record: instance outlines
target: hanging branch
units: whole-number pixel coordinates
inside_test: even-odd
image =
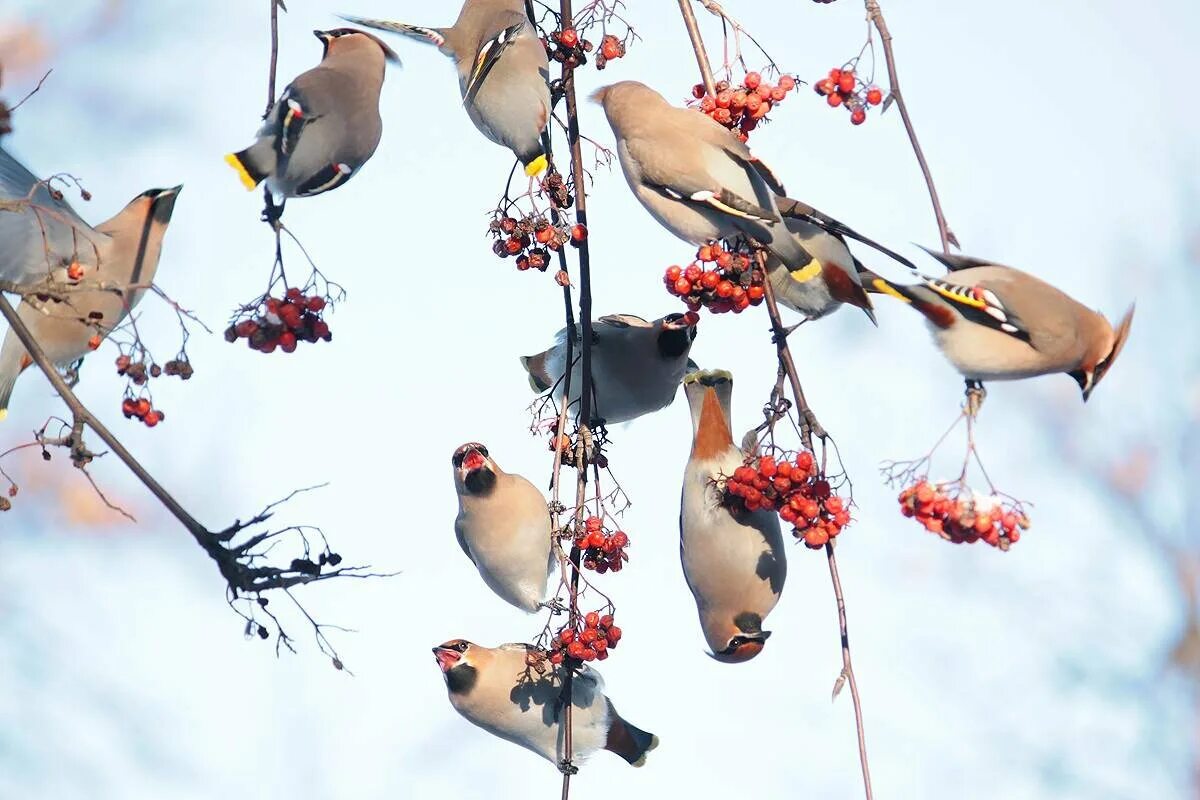
[[[838,611],[843,667],[833,689],[833,698],[837,697],[845,683],[849,683],[853,703],[865,795],[868,800],[873,799],[865,737],[865,731],[860,698],[851,658],[848,635],[848,622],[832,539],[824,544]],[[824,446],[829,437],[817,420],[806,400],[787,341],[787,331],[783,326],[770,280],[764,282],[766,301],[781,370],[786,372],[801,419],[801,436],[805,447],[812,451],[812,438],[814,433]],[[679,0],[680,8],[693,46],[703,82],[710,91],[714,84],[712,69],[689,0]],[[758,254],[758,268],[765,270],[765,254],[760,250]]]
[[[864,0],[869,24],[873,24],[881,38],[889,77],[890,93],[887,103],[894,101],[899,110],[904,126],[925,180],[934,210],[943,252],[950,255],[950,245],[960,249],[960,244],[948,224],[942,209],[931,171],[919,142],[905,101],[901,91],[893,51],[892,38],[881,9],[877,0]]]

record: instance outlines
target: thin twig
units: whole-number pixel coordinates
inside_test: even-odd
[[[10,113],[18,109],[35,94],[41,89],[43,84],[53,71],[52,69],[48,69],[47,71],[38,82],[36,86],[19,101],[8,109]]]
[[[797,373],[770,280],[765,278],[764,285],[766,303],[771,322],[773,337],[780,365],[787,374],[802,422],[801,435],[804,446],[812,452],[812,441],[814,434],[824,443],[828,437],[808,405]],[[873,800],[865,740],[865,729],[857,686],[850,657],[846,612],[832,542],[826,544],[826,553],[838,609],[843,667],[838,683],[848,680],[851,686],[866,800]],[[679,5],[695,51],[697,61],[706,87],[712,87],[712,70],[690,4],[689,0],[679,0]],[[757,255],[758,267],[766,277],[766,253],[760,250]],[[824,467],[824,447],[822,453],[822,470]]]
[[[950,245],[960,248],[958,241],[948,224],[942,209],[931,171],[919,142],[905,101],[902,94],[895,63],[891,35],[877,0],[865,0],[868,22],[873,24],[880,34],[889,76],[891,98],[899,109],[903,123],[917,159],[930,195],[936,219],[943,252],[950,255]]]

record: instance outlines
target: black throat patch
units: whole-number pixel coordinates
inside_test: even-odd
[[[449,691],[454,694],[465,694],[471,690],[477,682],[478,676],[477,669],[469,664],[459,663],[445,673],[445,678]]]
[[[464,480],[464,484],[468,491],[475,495],[483,495],[488,493],[495,487],[497,480],[495,473],[486,467],[482,467],[472,471],[467,474]]]
[[[694,328],[664,329],[658,336],[657,344],[660,355],[667,359],[676,359],[688,352],[692,341],[692,332]]]

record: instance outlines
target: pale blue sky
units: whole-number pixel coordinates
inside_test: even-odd
[[[160,380],[155,394],[170,420],[152,432],[121,420],[109,348],[85,365],[81,394],[200,519],[218,528],[301,485],[332,484],[285,507],[283,519],[321,525],[347,560],[403,573],[388,581],[323,585],[301,592],[320,619],[358,629],[335,640],[356,678],[334,672],[293,619],[301,655],[274,659],[269,644],[243,640],[215,569],[109,458],[94,467],[98,481],[138,513],[138,526],[115,521],[100,532],[69,529],[49,496],[26,491],[0,528],[0,797],[184,799],[249,794],[267,798],[551,796],[560,778],[546,762],[471,727],[451,710],[428,647],[456,635],[491,644],[533,636],[542,623],[500,603],[478,579],[451,536],[455,503],[448,458],[461,441],[484,440],[503,467],[544,482],[550,453],[526,432],[529,390],[515,357],[542,349],[562,323],[560,295],[549,276],[522,274],[492,256],[483,231],[511,159],[477,134],[460,108],[451,67],[434,49],[396,40],[405,68],[389,70],[384,90],[385,135],[377,155],[346,188],[288,206],[288,223],[350,298],[330,318],[335,341],[268,357],[201,335],[188,345],[198,373],[188,384]],[[880,330],[847,311],[792,338],[810,401],[843,450],[861,508],[838,548],[879,798],[1162,798],[1182,795],[1190,730],[1179,687],[1159,675],[1180,618],[1163,566],[1129,540],[1130,526],[1053,454],[1044,418],[1060,406],[1083,418],[1081,447],[1097,451],[1182,406],[1187,393],[1146,402],[1172,333],[1170,288],[1151,279],[1177,262],[1194,217],[1199,120],[1189,95],[1200,8],[1184,0],[975,3],[885,1],[905,90],[953,226],[966,250],[1036,272],[1113,317],[1136,295],[1139,313],[1128,350],[1086,407],[1067,377],[992,387],[978,437],[992,475],[1008,492],[1035,502],[1033,531],[1010,553],[945,545],[899,517],[877,462],[922,453],[953,417],[962,385],[907,308],[879,304]],[[850,698],[828,703],[841,658],[825,560],[797,547],[764,656],[733,668],[707,659],[677,558],[677,501],[690,424],[682,398],[663,412],[614,431],[610,461],[635,503],[623,522],[633,541],[631,568],[607,580],[627,635],[602,671],[621,713],[663,740],[642,771],[601,753],[574,786],[577,800],[662,794],[855,797],[859,783]],[[262,291],[273,243],[257,217],[261,198],[244,192],[220,156],[249,142],[266,99],[266,2],[127,3],[104,33],[57,54],[47,86],[20,111],[8,146],[38,172],[73,171],[96,196],[80,213],[99,222],[145,188],[184,183],[159,272],[160,284],[219,331],[231,306]],[[896,114],[857,127],[803,88],[751,142],[798,196],[913,256],[937,239],[926,194]],[[644,213],[616,172],[599,174],[590,201],[596,312],[659,316],[678,307],[660,288],[660,271],[690,253]],[[784,68],[812,79],[859,50],[865,31],[859,4],[728,2]],[[581,72],[581,89],[634,77],[679,100],[695,81],[693,60],[673,3],[629,2],[642,41],[602,73]],[[703,318],[693,357],[735,373],[734,422],[751,426],[775,376],[764,317]],[[457,9],[409,0],[295,0],[281,22],[280,85],[320,57],[311,29],[337,26],[336,11],[444,25]],[[101,0],[19,1],[3,14],[40,21],[51,39],[77,33]],[[29,375],[19,384],[0,445],[16,443],[58,405],[44,381]],[[142,305],[149,338],[163,352],[175,347],[173,316],[151,298]],[[49,469],[79,482],[63,459],[14,462],[29,486]],[[601,113],[588,104],[581,123],[589,136],[612,143]],[[5,72],[4,96],[18,97],[39,75]]]

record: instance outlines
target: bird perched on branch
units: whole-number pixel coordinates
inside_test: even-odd
[[[697,332],[698,314],[690,312],[670,314],[651,322],[630,314],[606,315],[593,323],[591,357],[593,387],[591,413],[592,421],[601,420],[609,424],[628,421],[664,408],[672,402],[683,375],[694,366],[688,356]],[[563,377],[566,371],[567,347],[567,328],[558,332],[556,345],[537,355],[522,357],[521,362],[528,373],[531,387],[538,393],[553,389],[560,399],[564,394]],[[582,347],[577,335],[572,350],[572,365],[570,383],[570,403],[579,402],[582,384]]]
[[[0,276],[0,280],[18,284],[29,284],[46,280],[52,272],[75,263],[85,268],[95,266],[112,246],[111,237],[98,233],[78,215],[57,189],[51,189],[49,182],[39,179],[6,150],[0,146]]]
[[[95,268],[82,270],[82,286],[66,289],[66,299],[51,298],[43,301],[32,295],[19,305],[18,314],[51,362],[59,366],[66,366],[88,354],[127,317],[154,278],[158,266],[163,238],[172,216],[177,196],[182,186],[166,189],[151,189],[137,196],[116,215],[93,230],[75,216],[71,226],[83,226],[81,233],[95,248],[98,259]],[[16,380],[33,361],[13,330],[9,330],[0,349],[0,419],[4,419]]]
[[[559,766],[566,754],[559,724],[563,685],[563,667],[552,667],[540,651],[524,643],[504,644],[493,649],[456,638],[432,649],[445,679],[451,704],[467,721],[499,737],[526,748]],[[643,766],[648,752],[657,747],[659,738],[626,722],[603,692],[603,682],[598,672],[585,665],[581,667],[572,680],[572,761],[584,760],[601,749],[611,751],[635,767]],[[538,664],[545,672],[540,672],[532,664]]]
[[[774,257],[769,269],[780,302],[814,319],[827,313],[843,301],[862,307],[870,315],[870,302],[862,292],[855,265],[842,237],[854,238],[912,267],[906,259],[801,202],[789,199],[781,182],[733,133],[702,113],[670,105],[659,93],[636,81],[624,81],[600,89],[592,95],[603,107],[616,138],[616,148],[623,172],[635,196],[656,220],[676,236],[694,245],[741,235],[764,246]]]
[[[969,387],[977,388],[982,381],[1022,379],[1046,374],[1067,373],[1078,383],[1085,403],[1117,358],[1130,332],[1135,307],[1131,305],[1115,330],[1103,315],[1083,305],[1055,287],[1028,273],[981,259],[926,250],[951,272],[941,278],[925,278],[923,284],[899,285],[867,272],[863,280],[870,291],[886,294],[907,303],[924,315],[942,353],[966,379]]]
[[[684,386],[691,412],[694,434],[691,453],[684,475],[680,519],[680,551],[684,574],[695,599],[703,633],[715,659],[729,663],[746,661],[761,653],[771,632],[763,630],[764,620],[777,603],[786,580],[787,566],[778,514],[766,511],[735,512],[721,505],[715,481],[721,475],[730,476],[744,461],[743,451],[734,443],[731,432],[732,374],[723,370],[693,372],[684,378]]]
[[[344,28],[313,32],[325,47],[320,65],[301,74],[288,85],[268,115],[252,146],[226,156],[226,162],[237,172],[246,188],[251,190],[265,180],[268,188],[282,198],[313,196],[341,186],[353,176],[375,152],[382,134],[379,100],[387,62],[399,63],[398,57],[384,42],[364,31]]]
[[[546,169],[547,157],[540,138],[550,114],[549,71],[547,54],[535,27],[526,15],[523,0],[466,0],[454,25],[448,28],[435,28],[348,16],[342,18],[355,24],[409,36],[432,44],[456,62],[464,108],[479,131],[491,141],[511,150],[524,166],[527,175],[534,176]]]
[[[476,566],[485,583],[504,600],[526,611],[536,612],[545,596],[547,580],[553,569],[552,535],[547,503],[540,491],[524,477],[504,472],[490,456],[487,447],[478,443],[467,443],[455,450],[452,459],[459,510],[454,527],[459,545]]]

